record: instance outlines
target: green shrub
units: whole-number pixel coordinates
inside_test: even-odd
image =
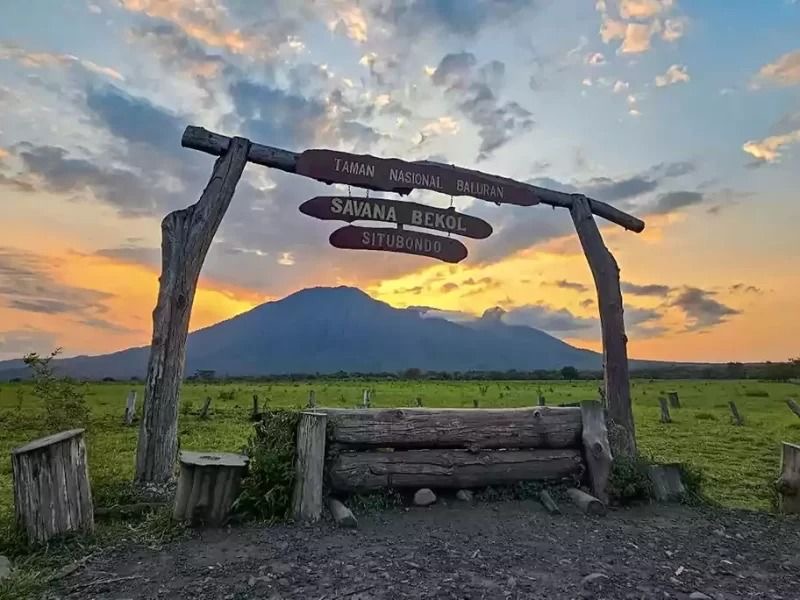
[[[51,432],[87,426],[89,418],[89,411],[85,398],[87,385],[75,383],[72,379],[56,377],[50,362],[61,352],[59,347],[44,359],[36,353],[30,353],[23,358],[25,364],[31,369],[34,383],[33,388],[33,394],[42,401],[45,413],[44,422],[47,431]]]
[[[255,424],[253,433],[250,437],[244,451],[250,459],[248,473],[242,484],[242,490],[235,506],[238,511],[249,517],[270,522],[284,520],[290,518],[294,477],[294,466],[296,447],[296,431],[300,416],[299,411],[282,409],[270,409],[263,412],[261,421]]]
[[[645,457],[639,456],[632,458],[620,456],[613,461],[608,483],[608,492],[612,503],[625,505],[637,502],[650,500],[653,495],[652,485],[648,471],[651,461]]]

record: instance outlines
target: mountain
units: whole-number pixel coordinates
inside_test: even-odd
[[[424,316],[424,309],[398,309],[376,300],[354,287],[304,289],[281,300],[263,304],[245,313],[190,334],[187,346],[186,374],[200,370],[214,370],[219,375],[237,376],[293,373],[376,372],[394,372],[412,368],[441,371],[558,369],[568,364],[580,369],[601,369],[601,356],[597,353],[576,348],[541,331],[528,327],[507,325],[501,320],[501,309],[490,309],[480,319],[460,323]],[[56,361],[59,372],[86,379],[144,377],[150,347],[141,347],[99,356],[82,356]],[[0,379],[26,375],[19,361],[0,362]]]

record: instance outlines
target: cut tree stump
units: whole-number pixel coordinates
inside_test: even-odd
[[[607,485],[613,459],[610,448],[603,405],[598,401],[586,401],[581,403],[582,425],[582,436],[583,448],[589,477],[593,493],[604,503],[608,503]]]
[[[94,528],[94,515],[84,438],[84,429],[76,429],[62,432],[36,440],[13,450],[11,455],[16,518],[18,525],[26,531],[29,541],[43,543],[62,534],[75,531],[92,532]]]
[[[606,514],[606,505],[597,498],[577,488],[567,488],[567,494],[576,506],[582,510],[586,515],[594,515],[601,516]]]
[[[347,528],[357,528],[358,524],[357,520],[350,509],[345,506],[342,502],[331,497],[328,502],[328,506],[336,524],[340,527]]]
[[[653,485],[653,490],[655,499],[662,502],[678,500],[685,494],[686,490],[682,480],[680,465],[675,464],[667,464],[663,465],[651,465],[648,470],[649,477]]]
[[[732,417],[732,421],[734,425],[739,426],[744,425],[744,419],[740,414],[736,405],[734,401],[729,401],[729,405]]]
[[[670,391],[668,394],[668,398],[670,407],[675,408],[681,408],[678,392],[674,391]]]
[[[135,416],[135,409],[136,405],[137,393],[135,390],[131,390],[128,394],[126,401],[126,404],[124,416],[124,424],[127,426],[132,426]]]
[[[659,397],[659,402],[661,411],[661,415],[660,419],[662,423],[672,423],[667,399],[664,397]]]
[[[800,404],[798,404],[795,400],[791,398],[787,398],[786,402],[789,409],[799,417],[800,417]]]
[[[777,482],[777,486],[780,497],[780,505],[781,511],[785,514],[800,514],[800,445],[783,442],[782,447],[781,475]]]
[[[295,467],[295,481],[293,493],[293,516],[296,521],[312,522],[317,520],[321,517],[323,504],[323,481],[325,454],[327,415],[320,412],[302,412],[297,429],[296,462]]]
[[[247,470],[248,456],[231,453],[181,451],[180,456],[180,473],[175,498],[173,516],[175,520],[187,522],[193,525],[204,525],[214,527],[222,526],[227,522],[231,508],[239,493],[241,480]]]

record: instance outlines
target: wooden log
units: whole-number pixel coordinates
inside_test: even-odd
[[[184,372],[188,327],[199,276],[206,255],[216,232],[228,207],[247,161],[250,143],[244,138],[232,138],[223,154],[215,163],[210,180],[197,203],[184,209],[169,213],[162,222],[162,265],[157,302],[153,314],[153,333],[150,349],[137,448],[135,479],[141,485],[153,485],[161,487],[172,479],[178,447],[177,431],[179,392]]]
[[[798,404],[795,400],[791,398],[787,398],[786,402],[789,409],[799,417],[800,417],[800,404]]]
[[[670,391],[668,394],[668,398],[670,407],[675,408],[681,408],[678,392],[674,391]]]
[[[125,411],[124,416],[124,424],[127,426],[131,426],[135,417],[135,409],[136,405],[137,393],[135,390],[131,390],[127,395]]]
[[[366,492],[389,488],[440,488],[457,489],[511,484],[522,481],[555,480],[572,477],[580,477],[585,469],[578,449],[543,450],[488,450],[472,451],[461,449],[427,449],[388,452],[372,451],[357,451],[341,452],[328,465],[329,481],[332,489],[341,492]]]
[[[301,416],[297,430],[297,440],[295,474],[295,481],[293,493],[293,514],[296,521],[316,521],[321,517],[323,504],[323,479],[326,437],[327,414],[319,412],[304,412]]]
[[[446,409],[406,408],[372,410],[325,408],[320,410],[330,416],[330,441],[362,447],[427,448],[579,448],[581,441],[581,412],[579,408],[527,407],[510,409]]]
[[[736,405],[734,401],[729,401],[729,406],[731,413],[732,419],[732,423],[737,426],[741,426],[744,425],[744,419],[740,414]]]
[[[587,515],[601,516],[606,514],[606,508],[605,504],[593,496],[577,488],[567,488],[567,494],[576,506],[582,510]]]
[[[83,428],[62,432],[39,439],[12,450],[11,455],[15,513],[18,526],[24,529],[30,542],[44,543],[55,537],[69,532],[80,531],[90,533],[94,530],[94,515]]]
[[[608,503],[607,485],[613,459],[609,443],[603,405],[598,401],[586,401],[581,403],[582,425],[582,440],[587,469],[593,494],[604,503]]]
[[[182,138],[182,146],[219,156],[229,150],[231,138],[207,130],[201,127],[187,126]],[[254,163],[288,172],[295,173],[298,153],[253,142],[249,150],[248,160]],[[587,204],[593,213],[621,226],[638,233],[644,230],[645,222],[604,202],[593,199],[586,198]],[[515,185],[529,189],[540,202],[548,205],[569,208],[574,205],[574,195],[567,193],[513,181]],[[469,174],[471,170],[452,167]],[[505,178],[488,175],[507,182]]]
[[[339,527],[348,528],[357,528],[358,524],[356,517],[353,514],[342,502],[334,498],[330,498],[328,502],[328,507],[335,522]]]
[[[215,527],[223,526],[228,520],[233,503],[238,496],[242,478],[247,470],[248,456],[231,453],[181,451],[179,460],[180,470],[173,512],[173,519],[193,524]]]
[[[780,497],[780,510],[785,514],[800,514],[800,445],[783,442],[782,447],[781,475],[777,482],[777,486]]]
[[[686,492],[682,479],[680,466],[676,464],[666,464],[664,465],[651,465],[648,469],[648,474],[653,486],[653,493],[656,500],[661,502],[679,500]]]
[[[199,414],[199,418],[204,420],[209,417],[209,412],[212,399],[208,395],[205,400],[202,408]]]
[[[661,415],[660,419],[662,423],[672,423],[671,418],[669,410],[668,402],[666,398],[662,396],[663,397],[659,397],[659,402],[661,411]]]
[[[557,504],[547,490],[542,489],[539,493],[539,499],[542,504],[548,512],[552,515],[561,514],[560,509]]]
[[[635,428],[631,403],[627,341],[623,313],[623,305],[618,264],[605,244],[592,214],[589,200],[581,195],[573,195],[573,201],[570,211],[580,241],[591,270],[597,291],[603,347],[603,362],[605,393],[610,418],[613,423],[612,450],[615,456],[636,456]]]

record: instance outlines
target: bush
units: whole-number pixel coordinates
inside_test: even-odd
[[[282,409],[270,409],[263,412],[261,421],[256,424],[244,452],[250,459],[248,473],[242,484],[242,490],[235,506],[238,511],[252,518],[272,522],[289,519],[291,510],[294,477],[294,465],[296,449],[296,431],[300,416],[299,411]]]
[[[34,383],[33,388],[33,394],[42,401],[45,412],[44,424],[48,432],[52,432],[79,427],[86,427],[89,416],[89,410],[85,400],[86,390],[85,384],[79,384],[68,378],[59,378],[55,376],[54,371],[50,363],[60,352],[59,347],[46,358],[42,358],[36,353],[28,354],[23,358],[24,362],[31,370]]]
[[[614,458],[608,484],[608,492],[612,503],[625,505],[641,501],[649,501],[653,496],[652,484],[649,475],[648,470],[651,463],[649,459],[639,456],[632,458],[621,456]]]

